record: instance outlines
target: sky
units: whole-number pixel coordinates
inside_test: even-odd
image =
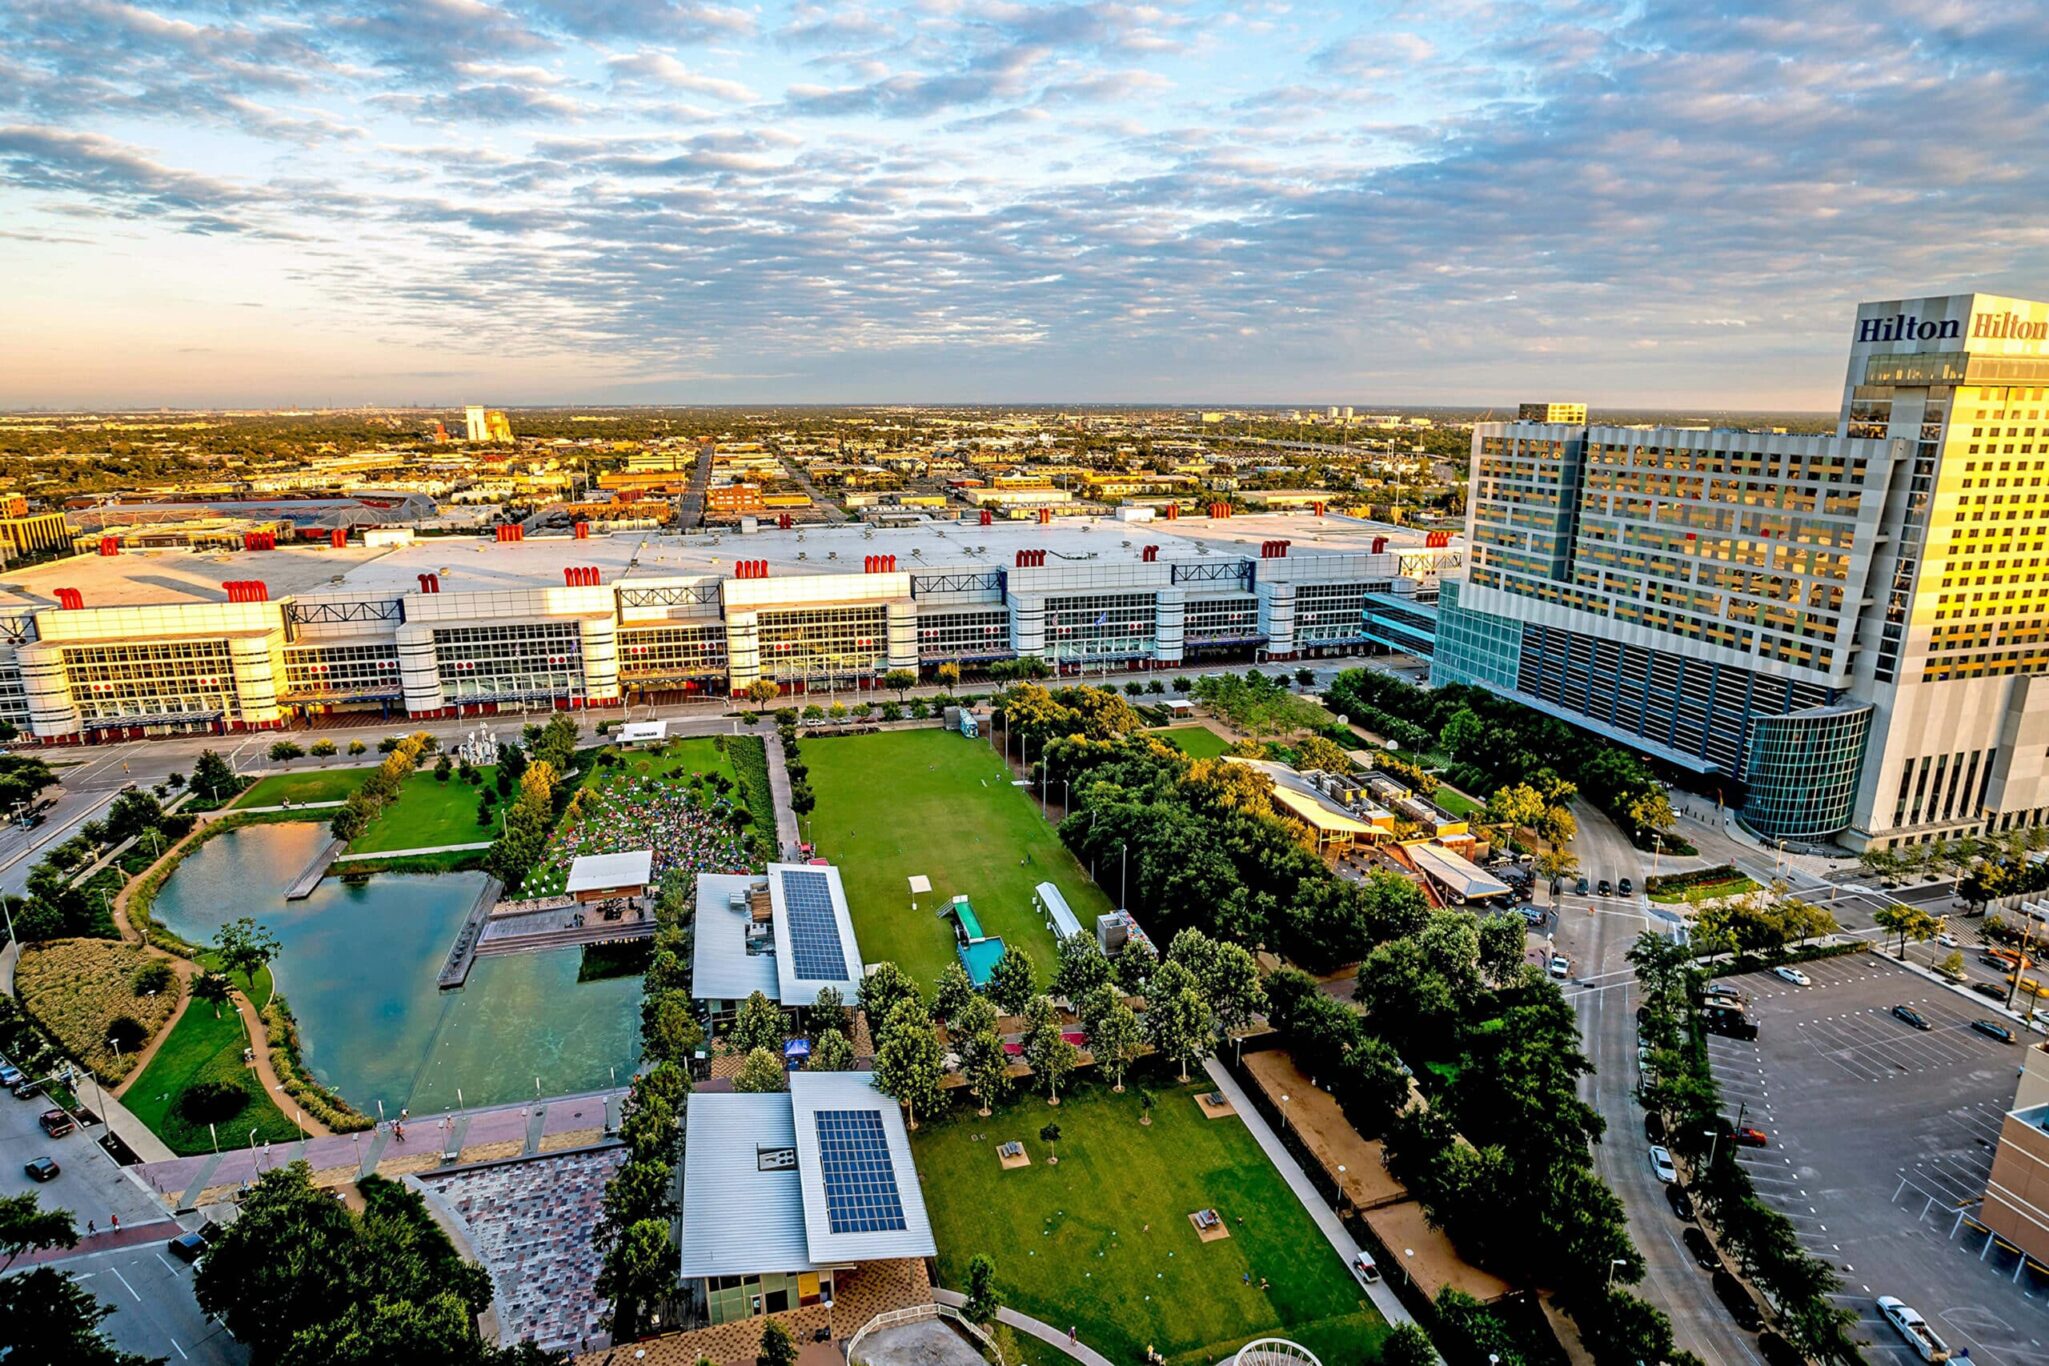
[[[1969,290],[2049,295],[2049,28],[2038,0],[1418,0],[1414,3],[1165,0],[1139,5],[972,0],[730,4],[677,0],[226,0],[198,4],[0,0],[0,407],[887,402],[1509,404],[1528,399],[1814,411],[1836,407],[1857,302]]]

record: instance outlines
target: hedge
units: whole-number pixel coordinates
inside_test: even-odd
[[[355,1109],[337,1093],[317,1082],[305,1071],[300,1056],[296,1022],[283,995],[275,994],[261,1012],[269,1037],[268,1057],[284,1089],[309,1114],[336,1133],[360,1132],[374,1128],[374,1121]]]

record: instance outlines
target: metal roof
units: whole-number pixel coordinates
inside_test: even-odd
[[[899,1105],[876,1089],[868,1072],[798,1072],[791,1074],[789,1100],[793,1113],[805,1225],[810,1255],[819,1264],[936,1256],[936,1246]],[[878,1114],[903,1217],[904,1228],[844,1233],[832,1232],[820,1166],[817,1116],[820,1111],[874,1111]]]
[[[637,850],[607,854],[578,856],[572,862],[565,888],[567,894],[573,895],[581,891],[598,891],[634,886],[644,886],[651,880],[652,850]]]
[[[1506,884],[1464,858],[1441,846],[1423,843],[1404,845],[1404,850],[1419,868],[1459,895],[1468,899],[1508,895],[1512,889]]]
[[[1041,882],[1034,887],[1041,905],[1052,920],[1057,937],[1064,939],[1082,932],[1082,927],[1057,886],[1050,882]]]
[[[862,976],[862,963],[838,868],[828,865],[790,864],[770,864],[768,869],[778,987],[777,998],[787,1006],[807,1006],[814,1004],[821,989],[835,987],[848,1002],[856,997]],[[788,895],[783,876],[791,873],[824,876],[844,974],[836,979],[798,975],[799,962],[792,943]]]
[[[703,1093],[690,1097],[687,1109],[680,1274],[685,1277],[758,1274],[816,1269],[807,1244],[806,1185],[789,1094]],[[760,1150],[795,1149],[798,1165],[763,1171]]]
[[[773,1002],[781,999],[774,953],[748,954],[745,933],[752,917],[750,909],[733,910],[731,902],[736,892],[744,898],[757,880],[749,875],[699,874],[697,882],[693,953],[692,996],[702,1000],[743,1000],[758,990]]]

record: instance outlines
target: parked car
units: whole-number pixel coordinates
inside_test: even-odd
[[[1731,1130],[1728,1136],[1737,1146],[1762,1148],[1768,1146],[1769,1140],[1765,1132],[1754,1127],[1742,1127]]]
[[[0,1086],[11,1088],[26,1079],[26,1074],[10,1063],[0,1062]]]
[[[1532,927],[1541,926],[1545,921],[1548,914],[1543,908],[1530,904],[1519,908],[1522,918]]]
[[[1648,1142],[1655,1144],[1662,1144],[1666,1137],[1666,1127],[1661,1115],[1656,1111],[1650,1111],[1645,1114],[1644,1129],[1645,1137]]]
[[[1548,966],[1549,974],[1552,978],[1561,980],[1569,978],[1571,971],[1570,960],[1563,955],[1554,955],[1551,959]]]
[[[52,1108],[42,1113],[39,1117],[38,1123],[47,1135],[52,1138],[64,1137],[75,1130],[76,1126],[71,1118],[63,1109]]]
[[[9,1089],[14,1097],[18,1099],[31,1099],[42,1093],[42,1085],[40,1081],[32,1078],[24,1078],[12,1084]]]
[[[1602,879],[1598,882],[1596,890],[1598,896],[1607,897],[1613,895],[1611,882],[1607,879]]]
[[[1768,1366],[1805,1366],[1806,1358],[1779,1334],[1768,1330],[1758,1336],[1758,1348]]]
[[[1577,879],[1576,886],[1576,893],[1581,896],[1585,896],[1589,893],[1590,883],[1587,877],[1582,876]]]
[[[1928,1031],[1933,1028],[1925,1017],[1913,1008],[1903,1004],[1893,1006],[1890,1013],[1893,1017],[1909,1024],[1919,1030]]]
[[[1370,1253],[1362,1249],[1356,1253],[1351,1265],[1354,1274],[1365,1284],[1377,1283],[1381,1278],[1377,1265]]]
[[[1633,880],[1624,876],[1617,884],[1619,894],[1626,897],[1632,895],[1634,890]]]
[[[1803,972],[1796,968],[1789,966],[1781,966],[1773,969],[1774,975],[1783,980],[1800,987],[1812,986],[1811,979]]]
[[[1969,989],[1972,991],[1996,1002],[2004,1003],[2006,996],[2006,990],[1998,984],[1980,981],[1971,983]]]
[[[1737,1278],[1724,1269],[1716,1267],[1712,1279],[1715,1293],[1740,1327],[1752,1332],[1762,1326],[1762,1318],[1754,1301]]]
[[[199,1232],[188,1232],[170,1240],[168,1246],[172,1255],[188,1263],[196,1263],[207,1248],[207,1241]]]
[[[1881,1314],[1920,1357],[1927,1363],[1941,1363],[1949,1360],[1951,1355],[1946,1343],[1932,1329],[1918,1312],[1896,1297],[1880,1295],[1875,1302]]]
[[[1660,1182],[1671,1183],[1676,1181],[1677,1175],[1669,1151],[1661,1145],[1651,1145],[1648,1149],[1648,1160],[1654,1175]]]
[[[25,1173],[32,1179],[38,1182],[48,1182],[60,1174],[61,1169],[58,1163],[47,1155],[29,1161],[24,1164]]]
[[[1699,1266],[1705,1270],[1714,1270],[1719,1264],[1711,1244],[1703,1230],[1696,1226],[1691,1226],[1682,1231],[1682,1241]]]
[[[1748,1004],[1748,997],[1735,987],[1725,983],[1712,983],[1703,990],[1703,998],[1708,1001],[1720,1001],[1733,1003],[1740,1007]]]
[[[1970,1028],[1986,1036],[2007,1044],[2016,1043],[2016,1036],[2012,1030],[2001,1024],[1989,1019],[1980,1018],[1972,1021]]]
[[[1674,1215],[1683,1221],[1690,1223],[1695,1219],[1694,1207],[1690,1197],[1683,1187],[1676,1183],[1665,1186],[1665,1195]]]

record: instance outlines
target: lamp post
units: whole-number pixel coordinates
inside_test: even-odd
[[[1280,1098],[1282,1107],[1280,1112],[1283,1123],[1283,1132],[1286,1133],[1288,1126],[1288,1112],[1286,1107],[1291,1099],[1289,1094],[1283,1093]]]
[[[1128,843],[1120,843],[1120,887],[1119,910],[1129,909],[1126,895],[1128,883]]]
[[[1608,1287],[1612,1288],[1615,1270],[1628,1264],[1627,1259],[1619,1258],[1613,1258],[1610,1262],[1607,1280]]]

